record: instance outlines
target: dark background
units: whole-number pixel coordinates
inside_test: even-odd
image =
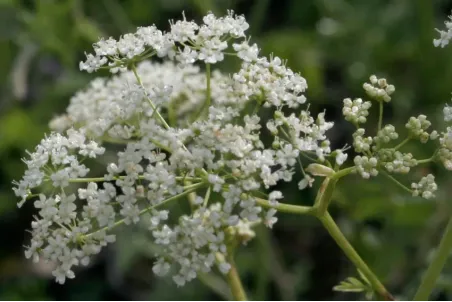
[[[154,23],[161,29],[168,29],[168,19],[179,19],[183,10],[188,19],[200,20],[209,9],[222,16],[228,8],[245,15],[251,26],[250,33],[265,54],[274,54],[288,60],[288,65],[306,78],[309,86],[307,97],[313,112],[326,111],[327,118],[336,121],[336,127],[328,133],[336,148],[350,141],[352,127],[341,119],[342,100],[347,97],[364,97],[362,84],[372,74],[385,78],[397,87],[392,102],[385,107],[385,121],[392,123],[404,134],[404,124],[411,115],[426,114],[438,128],[443,129],[442,108],[450,99],[452,72],[452,49],[433,48],[432,40],[438,36],[434,28],[441,28],[452,7],[452,1],[440,0],[318,0],[184,0],[53,0],[29,1],[0,0],[0,299],[46,300],[63,299],[95,300],[112,299],[180,300],[223,299],[228,297],[224,281],[218,276],[206,276],[178,289],[171,280],[155,278],[151,271],[154,252],[146,233],[137,228],[129,228],[118,231],[118,242],[99,255],[89,268],[77,271],[77,277],[62,286],[56,284],[50,274],[51,268],[45,264],[34,265],[24,258],[22,245],[27,244],[27,230],[33,214],[33,207],[29,205],[18,211],[11,187],[12,179],[20,179],[25,167],[21,161],[26,149],[32,150],[48,129],[47,122],[57,114],[63,112],[73,94],[96,76],[78,71],[78,62],[84,58],[83,53],[92,51],[91,44],[100,37],[115,36],[134,31],[136,27]],[[409,196],[380,176],[368,182],[353,176],[341,181],[334,197],[332,213],[341,228],[361,255],[392,292],[400,298],[411,298],[419,284],[421,275],[451,212],[451,177],[441,166],[433,165],[414,171],[409,178],[398,178],[407,184],[427,173],[435,173],[440,189],[435,200],[427,201]],[[348,276],[356,276],[356,271],[317,221],[313,218],[281,215],[273,231],[257,228],[257,238],[239,250],[237,261],[241,275],[251,299],[364,299],[363,295],[332,292],[332,287]],[[452,299],[452,264],[442,274],[433,297],[439,299]],[[280,188],[290,203],[312,204],[314,191],[300,192],[289,185]],[[407,147],[418,158],[428,158],[435,147],[414,144]],[[231,72],[233,65],[224,66],[224,71]]]

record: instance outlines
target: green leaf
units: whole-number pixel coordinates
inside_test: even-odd
[[[339,285],[334,286],[333,289],[334,291],[347,292],[360,292],[365,291],[367,286],[365,285],[359,280],[353,277],[348,277],[345,281],[341,281]]]

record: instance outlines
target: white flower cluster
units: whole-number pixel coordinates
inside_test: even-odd
[[[269,131],[275,135],[275,139],[273,146],[279,146],[283,150],[289,148],[293,148],[287,146],[294,146],[294,152],[303,151],[310,151],[314,152],[320,161],[324,161],[327,154],[331,153],[330,143],[325,134],[327,131],[333,127],[334,123],[325,121],[324,113],[320,113],[316,120],[311,116],[309,111],[302,111],[298,117],[294,113],[286,117],[283,112],[275,110],[274,119],[269,119],[266,125]],[[289,145],[280,142],[280,136],[276,136],[279,133],[284,141],[291,143]],[[299,155],[294,153],[292,156],[293,160],[289,162],[295,164],[295,159]]]
[[[375,100],[378,101],[390,102],[391,100],[390,94],[391,95],[395,92],[395,88],[394,85],[391,85],[387,83],[386,79],[382,78],[378,79],[375,75],[371,75],[373,76],[370,76],[370,83],[367,83],[363,84],[363,87],[366,92],[369,96],[370,97]]]
[[[54,133],[42,140],[33,153],[29,153],[29,159],[24,160],[27,166],[27,169],[24,176],[20,181],[15,183],[14,191],[17,196],[22,198],[19,207],[24,203],[26,199],[30,194],[31,190],[41,185],[44,180],[50,180],[56,189],[62,189],[68,186],[70,179],[86,176],[89,170],[85,165],[81,164],[79,157],[84,158],[95,158],[105,152],[105,148],[101,147],[94,141],[87,141],[83,131],[69,129],[65,136],[58,133]]]
[[[265,57],[261,57],[251,60],[251,58],[241,56],[240,52],[236,54],[243,60],[241,70],[233,75],[233,82],[232,89],[240,100],[245,102],[251,99],[265,100],[264,104],[268,107],[273,106],[278,107],[287,106],[291,108],[296,108],[301,104],[306,103],[306,98],[302,93],[308,88],[305,79],[285,66],[281,59],[277,57],[272,58],[269,60]]]
[[[162,64],[145,61],[137,66],[137,73],[141,76],[142,86],[137,84],[133,72],[124,72],[107,80],[103,78],[98,78],[93,81],[86,90],[80,91],[71,98],[66,114],[55,118],[50,124],[51,128],[60,132],[73,125],[82,123],[84,128],[92,136],[128,139],[139,134],[139,118],[144,115],[148,118],[153,116],[154,112],[149,102],[143,101],[145,96],[149,97],[160,111],[171,111],[175,114],[174,120],[180,126],[187,124],[187,118],[193,113],[197,113],[204,100],[206,92],[206,75],[200,71],[199,67],[191,65],[181,68],[169,61]],[[238,100],[228,96],[224,83],[228,78],[218,72],[213,72],[211,82],[210,89],[213,101],[219,105],[236,105]],[[177,105],[177,111],[173,110]]]
[[[19,208],[31,195],[31,191],[45,182],[51,182],[54,192],[61,192],[48,196],[39,193],[39,199],[34,202],[34,207],[39,210],[39,214],[32,223],[32,237],[31,242],[25,253],[27,258],[32,258],[35,263],[41,259],[48,261],[52,261],[57,264],[53,273],[58,283],[64,283],[65,279],[75,277],[71,267],[79,264],[87,265],[89,261],[89,256],[96,254],[100,251],[101,247],[115,240],[114,235],[107,235],[104,231],[100,230],[88,236],[84,236],[92,229],[93,221],[97,221],[98,226],[103,227],[114,223],[115,213],[109,202],[116,193],[115,187],[106,183],[103,190],[99,190],[95,200],[89,199],[88,204],[82,208],[81,212],[77,212],[76,199],[75,194],[66,195],[65,189],[71,183],[82,177],[86,176],[89,170],[80,160],[87,158],[95,158],[105,153],[105,149],[93,141],[88,141],[82,131],[69,129],[65,136],[55,133],[42,140],[33,153],[29,153],[29,159],[25,160],[27,168],[23,179],[16,183],[14,190],[17,196],[21,198]],[[92,192],[93,188],[87,187]],[[73,224],[78,221],[77,225]]]
[[[306,102],[304,92],[307,88],[305,78],[289,69],[279,57],[261,57],[256,44],[250,45],[245,32],[248,26],[244,18],[230,13],[220,19],[209,13],[201,25],[185,20],[170,22],[171,30],[165,34],[154,26],[139,28],[134,34],[125,34],[118,41],[110,37],[94,44],[95,54],[89,54],[86,61],[80,63],[80,69],[92,72],[104,67],[117,74],[108,79],[96,79],[84,90],[72,97],[66,113],[55,118],[50,125],[55,132],[43,141],[26,161],[28,167],[24,177],[15,187],[16,194],[24,201],[37,195],[32,191],[49,181],[56,188],[49,196],[43,195],[33,204],[39,211],[40,218],[33,222],[31,244],[26,253],[27,257],[58,262],[54,273],[59,283],[74,276],[72,266],[88,263],[90,256],[99,252],[101,247],[114,240],[111,228],[124,224],[138,223],[146,215],[155,243],[163,247],[163,252],[154,265],[153,271],[158,275],[164,275],[177,267],[173,280],[181,286],[215,266],[225,274],[231,266],[227,261],[227,235],[233,233],[243,244],[253,237],[251,224],[262,223],[271,228],[277,221],[275,208],[264,210],[255,200],[260,190],[269,189],[268,205],[275,206],[283,197],[280,191],[270,191],[279,181],[291,182],[302,153],[323,161],[334,154],[337,165],[342,165],[348,156],[340,150],[332,151],[326,133],[334,124],[325,120],[325,112],[313,117],[307,107],[293,111]],[[121,149],[111,148],[102,160],[107,169],[99,175],[88,175],[89,169],[80,162],[85,157],[95,158],[106,152],[101,142],[123,145]],[[210,71],[211,65],[223,60],[226,54],[241,60],[241,68],[229,77],[216,70]],[[173,213],[161,208],[175,199],[189,199],[192,204],[191,213],[172,219]],[[262,105],[275,111],[264,129],[257,114],[246,114],[242,111],[248,103],[259,109]],[[269,130],[275,138],[268,148],[261,139]],[[162,63],[153,63],[145,60],[155,55],[169,59]],[[78,194],[65,194],[72,183],[79,183]],[[306,175],[303,181],[310,186],[314,178]],[[206,65],[205,72],[198,66],[196,62]]]
[[[228,249],[225,242],[232,239],[227,237],[236,235],[240,241],[245,243],[256,235],[250,228],[250,223],[246,220],[242,220],[236,215],[229,215],[223,211],[224,206],[220,203],[214,203],[207,208],[201,207],[194,211],[190,216],[186,215],[179,218],[179,224],[172,228],[166,224],[160,225],[159,219],[166,220],[168,216],[168,211],[162,211],[150,221],[150,229],[157,245],[162,246],[162,256],[158,258],[153,267],[153,272],[159,276],[164,276],[168,274],[172,264],[178,263],[178,272],[172,277],[174,281],[178,286],[182,286],[186,283],[196,278],[198,273],[207,273],[211,271],[212,267],[216,266],[222,274],[226,274],[232,266],[224,260],[228,253]],[[266,216],[271,216],[275,212],[270,210]],[[277,217],[270,217],[269,219],[275,222]]]
[[[80,69],[93,72],[104,66],[114,72],[125,68],[131,60],[137,58],[144,59],[154,55],[175,59],[183,64],[192,64],[198,60],[214,64],[224,60],[224,52],[228,47],[228,40],[245,37],[245,32],[249,27],[244,17],[235,15],[231,10],[227,16],[218,19],[211,12],[203,18],[203,24],[199,25],[194,22],[185,19],[170,23],[171,27],[170,31],[166,33],[159,30],[153,25],[148,27],[139,27],[135,33],[124,34],[118,41],[110,37],[106,40],[103,39],[93,45],[95,54],[87,54],[86,62],[80,62]],[[239,52],[239,57],[257,57],[257,46],[249,47],[246,43],[242,46],[238,45],[233,47]]]
[[[444,21],[447,31],[435,29],[439,32],[440,36],[438,39],[434,39],[433,42],[433,43],[435,47],[439,47],[439,46],[443,48],[447,45],[449,44],[449,42],[452,38],[452,16],[448,16],[449,20]]]
[[[413,196],[421,196],[426,199],[430,199],[435,197],[434,193],[437,189],[437,186],[435,182],[435,177],[431,174],[426,175],[428,176],[422,177],[422,178],[419,183],[412,183],[411,187],[413,190]]]

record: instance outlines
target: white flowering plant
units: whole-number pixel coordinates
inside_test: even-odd
[[[152,269],[157,276],[170,275],[177,286],[182,286],[204,273],[215,270],[224,275],[236,300],[247,300],[233,256],[241,246],[255,237],[254,227],[262,223],[270,229],[277,221],[277,212],[315,216],[358,270],[360,280],[351,276],[333,289],[341,291],[366,292],[367,296],[390,300],[394,298],[351,245],[328,212],[336,185],[344,176],[356,174],[367,180],[381,174],[412,196],[433,199],[438,188],[433,174],[429,174],[407,186],[396,179],[398,175],[409,174],[420,165],[437,163],[452,171],[452,127],[435,131],[425,115],[410,118],[403,130],[382,122],[384,107],[395,95],[395,86],[373,75],[363,86],[366,96],[343,99],[343,117],[356,128],[352,137],[353,145],[332,149],[327,133],[335,124],[325,119],[325,111],[313,116],[304,94],[308,86],[304,78],[286,66],[286,62],[277,56],[261,57],[258,45],[252,43],[246,32],[249,26],[244,17],[230,12],[222,18],[208,13],[201,24],[186,20],[171,21],[169,32],[163,32],[154,26],[142,27],[119,38],[102,39],[93,45],[95,53],[87,54],[79,69],[91,73],[105,69],[114,74],[109,78],[97,78],[71,99],[66,112],[49,123],[52,130],[24,160],[27,168],[22,179],[14,183],[14,192],[20,199],[18,206],[31,201],[38,212],[31,225],[31,239],[24,254],[35,262],[47,260],[56,264],[53,274],[57,282],[62,284],[75,276],[75,267],[88,265],[91,258],[115,240],[114,230],[119,226],[141,223],[147,226],[155,244],[161,247]],[[427,299],[452,246],[452,223],[450,223],[415,298]],[[282,192],[273,189],[280,182],[297,182],[299,190],[311,189],[315,180],[322,182],[311,207],[285,202]],[[428,158],[419,159],[404,149],[408,142],[437,144],[436,151]],[[238,60],[241,68],[233,74],[224,74],[213,66],[225,60]],[[176,218],[168,208],[169,204],[188,205],[186,214]],[[440,30],[441,38],[433,41],[436,46],[446,46],[452,35]],[[103,175],[92,175],[90,167],[97,162],[105,166]],[[445,105],[444,122],[452,122],[452,107]],[[379,120],[377,125],[367,125],[373,107]],[[271,112],[271,118],[262,122],[259,116],[260,111]],[[302,174],[301,180],[296,178],[298,168]]]

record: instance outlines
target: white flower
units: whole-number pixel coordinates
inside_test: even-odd
[[[340,166],[341,165],[347,160],[348,156],[348,154],[343,152],[342,150],[336,150],[336,155],[335,159],[337,164],[338,165]]]
[[[264,221],[264,223],[267,227],[272,228],[275,223],[277,222],[278,218],[273,216],[276,214],[276,210],[272,208],[273,209],[268,210],[268,211],[265,216]]]
[[[219,267],[220,272],[224,274],[227,274],[231,268],[231,265],[230,264],[226,262],[221,262],[223,263],[220,263],[218,267]]]
[[[241,59],[246,62],[252,62],[257,61],[258,57],[259,50],[256,43],[251,46],[248,43],[248,41],[244,41],[240,44],[233,44],[233,49],[237,52],[237,56]]]
[[[168,274],[170,268],[170,264],[166,262],[162,259],[159,259],[154,265],[152,268],[152,271],[158,276],[164,276],[167,274]]]
[[[452,17],[450,16],[447,17],[450,19],[445,21],[445,24],[447,31],[446,31],[435,29],[439,32],[440,36],[438,39],[434,39],[433,42],[434,46],[437,47],[439,46],[443,48],[447,45],[449,44],[449,42],[452,38],[452,22],[450,21],[449,20],[452,20]]]
[[[309,186],[310,187],[312,187],[312,185],[315,179],[310,176],[307,173],[304,178],[298,183],[298,186],[299,190],[302,190]]]
[[[278,203],[278,199],[282,199],[283,197],[282,193],[279,191],[273,191],[269,194],[269,198],[268,199],[270,204],[275,205]]]

